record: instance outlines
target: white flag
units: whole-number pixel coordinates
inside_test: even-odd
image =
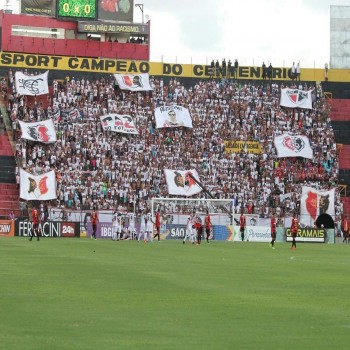
[[[179,171],[181,170],[176,170],[164,169],[165,174],[167,183],[168,189],[169,194],[175,195],[186,196],[191,196],[201,192],[202,190],[200,186],[191,178],[190,174],[199,182],[198,172],[194,169],[190,170]]]
[[[285,107],[296,108],[312,109],[312,102],[311,91],[303,91],[303,90],[284,88],[286,89],[281,89],[281,94],[280,105]]]
[[[311,187],[303,186],[302,190],[302,194],[300,202],[300,212],[301,216],[300,221],[303,225],[312,226],[317,219],[319,215],[324,214],[329,214],[334,220],[335,214],[335,190],[333,189],[329,191],[319,191]]]
[[[21,95],[28,95],[33,96],[47,94],[49,93],[48,82],[48,70],[44,73],[39,75],[28,75],[21,72],[15,72],[15,84],[17,93]]]
[[[153,90],[151,86],[150,87],[149,76],[148,72],[143,74],[114,74],[114,76],[121,90],[140,91],[149,91]]]
[[[28,123],[28,122],[19,121],[20,126],[22,133],[22,138],[25,139],[38,142],[47,143],[55,142],[57,141],[55,129],[53,119],[49,119],[44,121],[38,122],[32,122]]]
[[[185,126],[183,127],[193,128],[192,123],[192,119],[188,109],[177,105],[171,106],[165,106],[156,108],[155,110],[156,128],[165,128],[178,127]]]
[[[310,146],[308,138],[304,136],[298,135],[294,135],[285,134],[275,137],[274,142],[277,151],[277,155],[279,158],[288,157],[301,157],[311,159],[313,158],[313,152]]]
[[[131,134],[138,134],[138,130],[137,130],[134,122],[131,116],[127,115],[111,114],[107,114],[109,115],[100,116],[101,123],[104,130],[110,130],[115,132]]]
[[[53,120],[51,118],[46,121],[26,123],[28,122],[19,121],[20,126],[22,133],[22,138],[33,141],[44,143],[51,143],[57,141],[55,128]]]
[[[47,200],[56,199],[56,180],[55,171],[53,170],[47,173],[40,175],[33,175],[29,173],[22,169],[20,169],[20,198],[27,200]]]

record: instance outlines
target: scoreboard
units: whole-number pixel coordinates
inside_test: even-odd
[[[57,0],[57,8],[56,15],[57,13],[57,18],[61,19],[74,20],[74,19],[81,20],[93,20],[97,19],[97,0]]]

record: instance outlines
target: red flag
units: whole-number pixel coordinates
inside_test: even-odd
[[[308,212],[314,221],[316,219],[317,211],[317,194],[310,191],[309,191],[307,195],[306,204],[306,208]]]

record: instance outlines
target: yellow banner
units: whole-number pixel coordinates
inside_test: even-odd
[[[89,58],[66,56],[29,54],[6,52],[0,52],[0,66],[28,69],[37,69],[90,72],[113,74],[114,73],[124,73],[131,74],[148,73],[155,76],[184,77],[197,78],[212,78],[210,65],[193,64],[176,64],[156,62],[125,60],[101,58]],[[237,78],[245,80],[249,79],[258,80],[262,79],[262,67],[242,66],[238,68],[238,74]],[[325,81],[325,73],[324,69],[301,69],[301,80],[306,81]],[[336,82],[350,82],[350,70],[342,69],[329,69],[328,74],[328,80]],[[290,68],[282,67],[274,67],[272,80],[286,80],[291,79],[291,75]],[[222,78],[222,76],[217,76],[217,78]]]
[[[225,148],[225,152],[228,153],[238,153],[242,151],[245,153],[250,153],[259,154],[262,152],[260,143],[255,141],[230,141],[226,140],[225,142],[224,140]]]

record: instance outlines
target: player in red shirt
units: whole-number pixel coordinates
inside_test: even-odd
[[[155,222],[156,232],[153,238],[156,239],[154,238],[158,237],[158,241],[160,241],[160,230],[161,220],[160,209],[159,209],[156,214],[155,217]]]
[[[270,223],[271,229],[271,240],[272,238],[270,245],[272,249],[275,249],[274,245],[276,238],[276,226],[277,222],[276,218],[274,214],[272,214]]]
[[[93,231],[92,234],[91,238],[94,238],[96,240],[97,223],[99,221],[98,216],[98,214],[95,209],[94,209],[91,215],[92,231]]]
[[[246,225],[246,218],[243,213],[242,211],[240,218],[240,226],[241,240],[244,241],[244,236]]]
[[[347,216],[345,216],[342,221],[341,224],[341,228],[343,235],[343,243],[348,243],[349,237],[349,225],[348,221]]]
[[[38,242],[39,240],[39,232],[38,228],[39,220],[39,213],[36,207],[33,207],[32,212],[32,220],[33,224],[32,229],[30,232],[30,237],[29,239],[31,242],[33,237],[34,233],[37,237]]]
[[[292,238],[293,239],[291,249],[296,249],[296,239],[298,228],[298,220],[295,212],[293,215],[292,222],[291,226]]]
[[[197,231],[197,243],[198,245],[201,244],[201,239],[203,231],[203,226],[200,218],[198,216],[194,225],[194,226]]]
[[[207,211],[207,215],[205,217],[205,225],[206,239],[207,243],[209,243],[209,239],[211,231],[212,224],[211,223],[211,218],[209,214],[209,211]]]

